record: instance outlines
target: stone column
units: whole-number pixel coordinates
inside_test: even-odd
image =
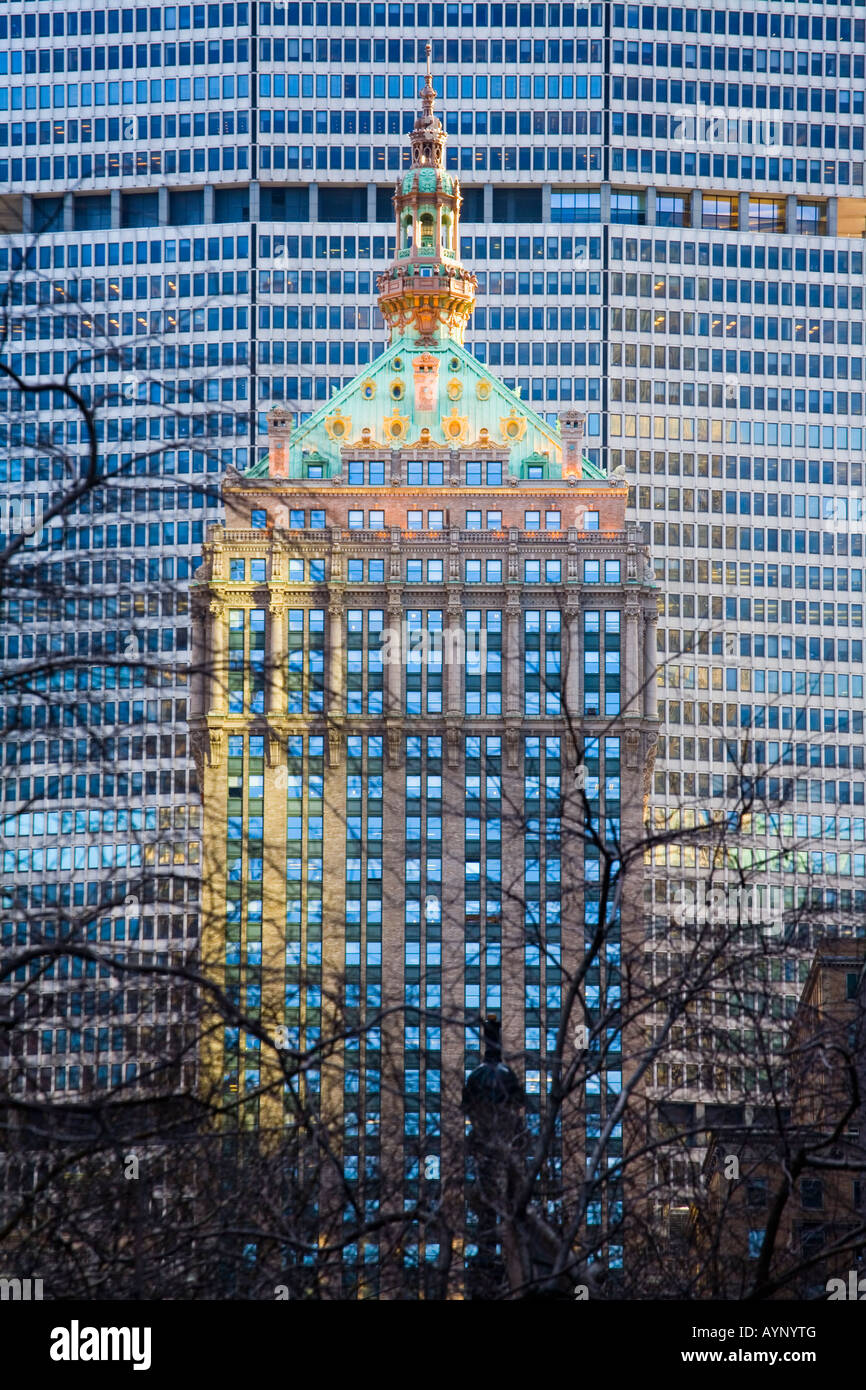
[[[286,605],[283,594],[271,596],[269,607],[270,617],[269,650],[270,667],[269,678],[269,716],[280,716],[286,714],[286,673],[287,659],[286,636]]]
[[[797,230],[797,209],[798,199],[796,194],[791,194],[786,197],[786,234],[795,234]]]
[[[657,655],[655,649],[655,627],[650,614],[644,614],[644,713],[646,717],[655,719],[657,715]]]
[[[340,600],[333,598],[329,604],[329,649],[326,667],[327,671],[328,711],[330,716],[340,718],[345,712],[344,682],[343,673],[343,606]]]
[[[580,679],[581,625],[581,612],[578,592],[569,592],[566,597],[567,664],[565,674],[565,709],[572,721],[578,721],[581,716],[581,683]]]
[[[511,592],[507,596],[505,646],[505,678],[506,698],[505,711],[507,717],[520,718],[522,687],[520,661],[520,626],[521,608],[519,592]]]
[[[210,607],[211,624],[210,629],[210,645],[212,666],[210,714],[215,715],[227,714],[228,704],[227,675],[226,604],[221,600],[211,600]]]
[[[446,716],[461,717],[461,662],[467,649],[464,645],[462,617],[462,602],[459,594],[451,593],[448,597],[447,622],[443,652],[444,678],[446,689]]]
[[[639,625],[641,616],[639,602],[629,597],[626,602],[625,663],[623,690],[623,714],[636,716],[640,714],[642,702],[639,692],[641,683],[640,666]]]
[[[389,635],[384,676],[385,692],[385,711],[388,718],[401,718],[403,711],[402,667],[403,663],[402,636],[403,609],[401,596],[389,595],[387,615]]]

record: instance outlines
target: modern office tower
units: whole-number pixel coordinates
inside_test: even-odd
[[[290,1050],[321,1048],[321,1064],[304,1067],[305,1093],[337,1135],[347,1175],[366,1172],[373,1201],[395,1201],[394,1152],[400,1161],[397,1199],[443,1191],[464,1139],[460,1100],[465,1075],[480,1062],[480,1019],[487,1011],[503,1019],[505,1051],[525,1077],[530,1133],[537,1119],[569,975],[598,925],[603,856],[583,831],[583,784],[591,817],[608,845],[639,841],[655,736],[655,585],[637,527],[625,519],[627,482],[605,476],[581,454],[582,416],[564,412],[559,433],[462,346],[477,284],[458,254],[462,192],[444,157],[445,141],[428,75],[407,169],[395,185],[395,257],[378,281],[379,308],[390,327],[389,347],[297,429],[279,406],[269,415],[269,454],[224,482],[226,527],[211,527],[193,589],[194,663],[192,726],[204,795],[203,955],[219,984]],[[267,1129],[294,1121],[298,1097],[275,1081],[274,1054],[259,1038],[229,1026],[207,1034],[202,1079],[239,1098],[246,1122]],[[558,1157],[561,1181],[622,1087],[622,1042],[614,1023],[581,1096],[579,1143],[564,1125]],[[588,1020],[596,1023],[619,969],[627,924],[642,931],[642,876],[632,874],[619,902],[608,898],[605,942],[592,970]],[[407,1268],[431,1258],[414,1229],[404,1253]],[[346,1258],[369,1261],[376,1242]]]
[[[138,604],[159,605],[153,568],[173,586],[216,505],[197,490],[230,464],[242,470],[262,454],[265,412],[278,403],[298,426],[385,348],[384,324],[370,301],[375,276],[393,255],[391,192],[415,117],[415,78],[429,35],[434,73],[443,75],[446,168],[464,183],[460,257],[475,268],[482,297],[465,345],[548,421],[573,406],[586,412],[586,457],[603,468],[625,465],[663,584],[664,725],[652,796],[659,817],[693,796],[724,808],[728,792],[725,740],[754,730],[754,761],[770,765],[765,792],[787,796],[779,831],[803,846],[843,914],[861,908],[866,869],[862,769],[863,94],[865,22],[857,5],[817,14],[800,5],[722,5],[251,3],[91,7],[11,2],[0,16],[0,178],[7,231],[0,267],[14,279],[8,359],[30,380],[80,357],[84,332],[133,355],[93,360],[76,377],[93,399],[104,388],[110,406],[100,413],[107,469],[143,448],[158,450],[145,473],[106,492],[106,517],[51,530],[52,559],[105,588],[128,565]],[[124,833],[111,827],[112,796],[94,805],[83,725],[60,738],[7,734],[18,763],[4,767],[4,810],[76,811],[69,853],[122,849]],[[153,690],[130,731],[124,701],[95,699],[144,816],[165,820],[195,799],[173,787],[183,762],[160,763],[167,726]],[[10,414],[7,480],[46,496],[54,460],[32,441],[60,434],[74,451],[75,412],[2,386]],[[90,866],[54,873],[42,820],[16,823],[15,862],[4,880],[38,904],[68,889],[99,900],[104,870]],[[91,607],[86,629],[53,619],[51,639],[91,643],[107,621]],[[658,1077],[662,1089],[698,1084],[698,1063],[680,1058]],[[185,621],[154,612],[138,617],[159,643]],[[652,888],[661,944],[670,930],[662,882]],[[183,687],[175,687],[172,736],[183,738]],[[138,736],[145,759],[141,793],[133,781]],[[40,1057],[42,1072],[77,1061]],[[792,1008],[797,981],[777,982]]]

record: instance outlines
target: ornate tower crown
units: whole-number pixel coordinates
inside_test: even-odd
[[[394,198],[396,221],[396,255],[391,267],[378,280],[380,310],[389,325],[391,342],[411,333],[419,345],[432,345],[450,338],[462,344],[467,321],[474,306],[477,278],[461,266],[459,259],[459,219],[462,202],[459,181],[444,169],[445,132],[433,109],[436,94],[429,69],[431,45],[427,44],[428,68],[421,94],[423,113],[417,118],[411,137],[411,166],[396,184]]]
[[[417,118],[411,136],[412,168],[431,167],[442,169],[444,162],[444,145],[446,137],[440,120],[433,113],[434,100],[437,94],[432,84],[432,76],[430,68],[431,43],[426,44],[427,60],[427,69],[425,85],[420,94],[422,100],[423,114]]]

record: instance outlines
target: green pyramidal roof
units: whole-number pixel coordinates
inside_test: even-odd
[[[290,436],[288,469],[280,475],[302,479],[310,462],[323,465],[324,477],[340,475],[342,448],[376,449],[383,454],[392,448],[451,447],[500,452],[507,447],[509,475],[519,477],[525,463],[545,463],[545,478],[560,479],[562,450],[560,434],[453,339],[425,347],[404,336],[392,344],[357,377],[335,394]],[[269,477],[267,455],[247,469],[247,477]],[[599,480],[607,475],[584,458],[583,478]]]

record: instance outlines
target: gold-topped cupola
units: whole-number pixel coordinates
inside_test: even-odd
[[[391,343],[408,334],[420,345],[431,345],[451,339],[462,345],[467,321],[473,309],[477,284],[476,276],[462,267],[459,258],[459,222],[462,199],[458,179],[445,170],[444,148],[447,135],[434,111],[435,91],[430,70],[431,43],[427,43],[428,69],[421,93],[422,109],[411,135],[411,166],[395,185],[396,251],[393,265],[378,278],[379,306],[390,330]]]

